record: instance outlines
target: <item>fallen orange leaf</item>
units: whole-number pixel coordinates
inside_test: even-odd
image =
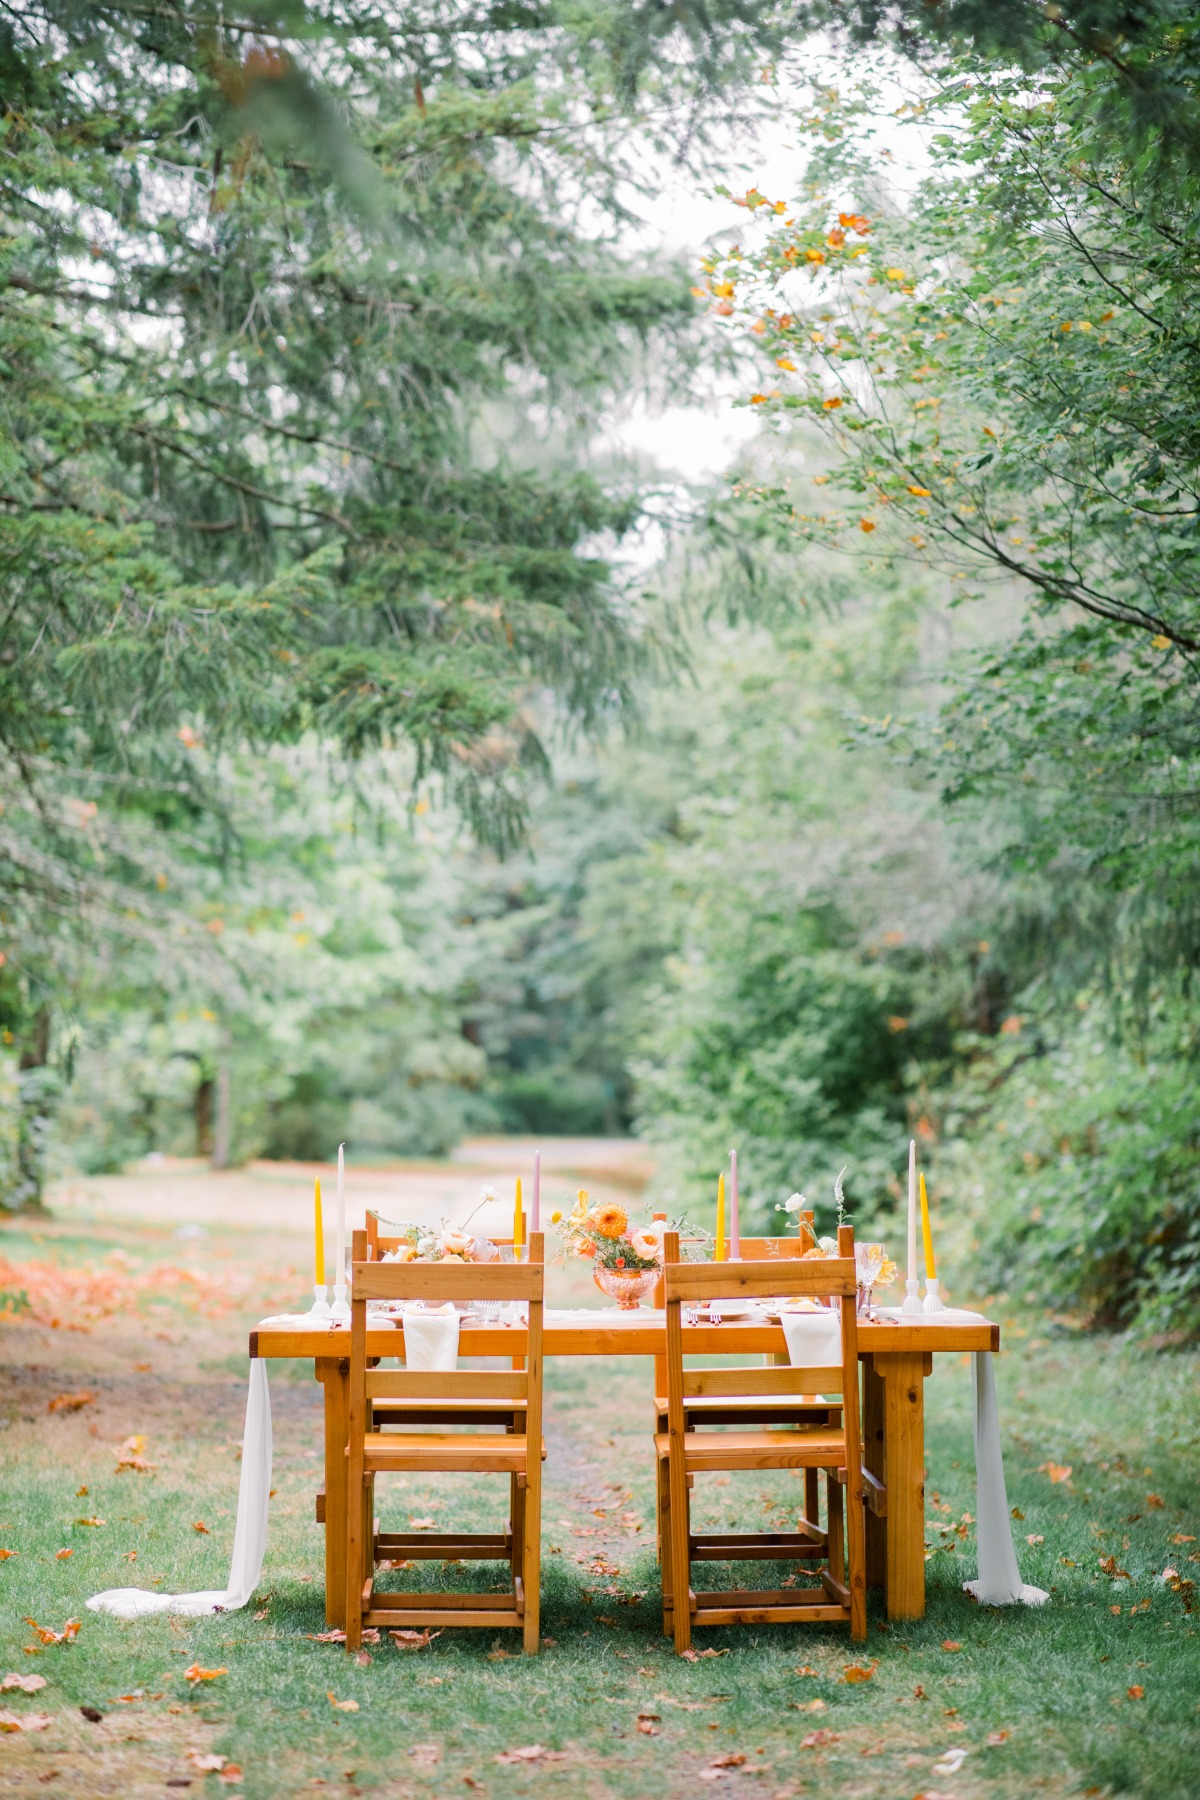
[[[388,1633],[398,1648],[405,1650],[417,1650],[427,1647],[441,1632],[432,1632],[427,1628],[419,1630],[401,1628],[392,1630]]]
[[[844,1669],[843,1681],[849,1684],[856,1684],[872,1680],[877,1663],[873,1663],[869,1666],[849,1665]]]
[[[1130,1699],[1139,1700],[1144,1698],[1145,1691],[1143,1686],[1135,1684],[1128,1687],[1127,1694]]]
[[[224,1666],[210,1669],[203,1668],[197,1663],[193,1663],[183,1672],[186,1679],[194,1685],[203,1682],[212,1682],[228,1673],[228,1669]]]
[[[1049,1461],[1039,1466],[1039,1472],[1046,1472],[1052,1484],[1061,1484],[1069,1479],[1073,1471],[1071,1465],[1060,1465]]]
[[[8,1548],[0,1548],[0,1561],[7,1560],[20,1554]]]
[[[84,1497],[88,1495],[89,1491],[88,1485],[84,1484],[79,1487],[76,1491],[76,1497]]]
[[[953,1640],[943,1640],[941,1646],[942,1649],[947,1652],[957,1652],[962,1650],[963,1646],[961,1642]]]
[[[986,1741],[987,1745],[991,1747],[995,1747],[1007,1741],[1010,1735],[1009,1730],[1000,1730],[988,1734]]]
[[[1165,1503],[1162,1497],[1155,1493],[1148,1493],[1146,1496],[1146,1502],[1147,1506],[1153,1509],[1162,1509]]]
[[[70,1558],[74,1553],[73,1548],[63,1548],[55,1553],[55,1560],[64,1560]]]
[[[81,1629],[81,1620],[67,1620],[61,1633],[42,1626],[30,1617],[25,1616],[23,1621],[32,1628],[43,1645],[47,1645],[73,1642]]]
[[[78,1526],[98,1528],[105,1525],[106,1521],[96,1515],[89,1517],[79,1517],[73,1522]]]
[[[209,1529],[203,1521],[197,1521],[193,1523],[193,1530],[198,1534],[209,1535]]]
[[[85,1390],[73,1393],[62,1393],[54,1397],[48,1402],[47,1412],[76,1412],[97,1399],[96,1391]]]
[[[336,1710],[347,1712],[359,1711],[359,1703],[354,1699],[338,1700],[333,1692],[327,1690],[327,1698],[332,1707]]]

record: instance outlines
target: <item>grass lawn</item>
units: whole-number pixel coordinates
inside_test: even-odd
[[[549,1364],[542,1655],[525,1660],[513,1634],[445,1633],[417,1652],[382,1643],[355,1661],[323,1642],[322,1535],[312,1516],[319,1466],[319,1392],[305,1370],[272,1366],[276,1456],[271,1538],[258,1603],[229,1617],[118,1622],[86,1611],[86,1596],[106,1586],[159,1584],[165,1590],[224,1586],[236,1502],[247,1330],[258,1316],[303,1295],[302,1244],[269,1230],[179,1242],[166,1227],[83,1221],[2,1227],[0,1287],[34,1309],[0,1322],[5,1368],[0,1516],[0,1671],[46,1678],[39,1692],[3,1694],[11,1714],[50,1714],[47,1729],[0,1734],[0,1796],[344,1795],[796,1796],[833,1792],[863,1800],[1008,1800],[1009,1795],[1195,1797],[1200,1791],[1200,1615],[1186,1582],[1200,1577],[1200,1425],[1196,1356],[1155,1356],[1111,1340],[1083,1340],[999,1308],[1007,1326],[999,1373],[1010,1501],[1024,1575],[1053,1592],[1045,1609],[980,1610],[960,1590],[975,1568],[969,1370],[941,1359],[928,1386],[928,1615],[922,1623],[886,1626],[874,1597],[869,1645],[856,1651],[834,1628],[742,1628],[699,1635],[700,1661],[678,1662],[661,1634],[654,1546],[648,1367],[624,1360]],[[501,1483],[442,1486],[409,1477],[383,1487],[384,1520],[471,1524],[499,1515]],[[751,1526],[788,1517],[798,1490],[792,1476],[711,1478],[700,1489],[710,1519]],[[27,1617],[52,1630],[82,1620],[76,1642],[40,1646]],[[116,1448],[134,1436],[147,1469],[117,1470]],[[195,1665],[226,1672],[194,1686],[184,1672]],[[229,1759],[220,1775],[195,1766],[210,1753]],[[538,1744],[541,1756],[505,1763],[505,1754]],[[967,1752],[956,1771],[942,1761],[953,1747]],[[846,1681],[847,1667],[870,1667],[870,1679]]]

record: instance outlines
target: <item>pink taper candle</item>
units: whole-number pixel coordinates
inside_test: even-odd
[[[729,1254],[730,1258],[736,1260],[740,1258],[739,1199],[737,1153],[735,1148],[731,1153],[730,1215]]]
[[[535,1152],[534,1157],[531,1214],[531,1232],[535,1233],[541,1230],[540,1221],[540,1152]]]

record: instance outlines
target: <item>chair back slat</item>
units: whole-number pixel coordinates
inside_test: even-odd
[[[809,1394],[813,1392],[836,1393],[842,1391],[843,1369],[840,1363],[832,1366],[811,1366],[792,1365],[763,1368],[717,1368],[687,1369],[683,1370],[682,1391],[685,1398]]]
[[[365,1378],[365,1390],[368,1398],[375,1401],[388,1400],[459,1398],[463,1397],[526,1400],[528,1393],[528,1375],[522,1371],[477,1370],[468,1368],[451,1371],[433,1371],[400,1369],[369,1371]]]
[[[539,1263],[389,1263],[366,1261],[353,1263],[351,1299],[425,1300],[440,1303],[455,1300],[543,1300],[543,1266]]]
[[[834,1258],[793,1259],[693,1264],[667,1261],[664,1283],[666,1303],[674,1299],[691,1303],[707,1299],[780,1296],[816,1298],[837,1298],[856,1295],[857,1281],[854,1259],[840,1257]]]
[[[381,1221],[378,1214],[368,1209],[365,1216],[366,1221],[365,1228],[368,1249],[365,1260],[380,1261],[384,1256],[392,1254],[408,1242],[408,1238],[384,1233],[380,1230]],[[502,1234],[489,1232],[485,1234],[490,1242],[500,1247],[510,1246],[515,1242],[512,1233]]]
[[[772,1237],[750,1238],[743,1236],[740,1240],[740,1259],[748,1261],[775,1259],[799,1260],[804,1256],[811,1245],[804,1237]]]

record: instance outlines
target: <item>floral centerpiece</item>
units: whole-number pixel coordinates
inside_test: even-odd
[[[473,1235],[464,1229],[452,1227],[444,1219],[437,1229],[425,1225],[403,1224],[396,1227],[395,1234],[403,1241],[381,1258],[383,1262],[466,1263],[488,1263],[498,1260],[499,1247],[484,1235]]]
[[[566,1253],[592,1261],[594,1280],[601,1291],[616,1299],[620,1310],[635,1310],[656,1285],[663,1263],[663,1238],[667,1222],[658,1219],[645,1226],[632,1225],[625,1210],[614,1201],[591,1204],[586,1190],[579,1189],[576,1203],[569,1216],[557,1211],[551,1215],[551,1223],[558,1226]]]

